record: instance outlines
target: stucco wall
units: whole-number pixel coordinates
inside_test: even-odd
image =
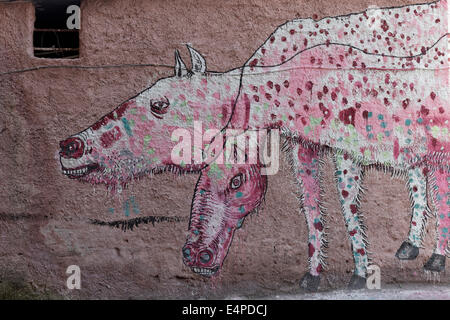
[[[58,158],[59,141],[95,122],[103,115],[159,78],[173,74],[173,69],[161,67],[126,67],[90,69],[44,69],[0,76],[0,270],[21,275],[38,287],[46,287],[72,298],[204,297],[298,291],[298,280],[307,269],[307,230],[293,193],[295,189],[287,163],[283,160],[279,174],[270,177],[264,209],[247,219],[242,229],[238,230],[219,277],[212,281],[194,274],[182,264],[181,249],[186,237],[191,199],[198,175],[175,176],[164,174],[134,182],[119,196],[109,195],[104,187],[75,182],[62,175]],[[173,49],[178,49],[187,62],[188,53],[184,44],[189,43],[206,57],[209,70],[223,71],[242,65],[277,26],[295,17],[331,16],[365,10],[369,5],[390,6],[417,2],[413,0],[295,1],[134,1],[133,5],[123,0],[101,1],[84,0],[82,4],[82,25],[80,33],[80,58],[75,60],[34,59],[32,51],[33,6],[26,2],[0,3],[0,72],[39,66],[138,64],[148,63],[173,65]],[[403,181],[374,170],[367,174],[362,210],[365,214],[373,262],[381,267],[382,282],[425,281],[421,266],[431,254],[434,244],[434,217],[429,220],[424,246],[418,258],[401,266],[394,254],[407,235],[410,218],[408,195]],[[324,176],[329,231],[328,268],[322,279],[321,288],[343,287],[351,276],[353,265],[350,247],[339,205],[331,161],[327,159]],[[113,220],[125,219],[123,204],[133,195],[141,215],[183,216],[183,221],[143,225],[133,231],[126,231],[88,224],[88,219]],[[66,287],[66,267],[74,264],[80,266],[82,274],[82,290],[69,291]],[[440,280],[450,282],[449,273]],[[139,216],[132,212],[130,218]]]

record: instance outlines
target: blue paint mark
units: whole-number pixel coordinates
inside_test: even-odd
[[[136,214],[139,214],[140,212],[140,211],[135,201],[135,197],[133,196],[132,195],[129,199],[131,203],[133,208],[133,212]]]
[[[122,122],[124,126],[126,132],[129,136],[133,136],[133,135],[130,125],[129,121],[124,117],[122,118]]]
[[[125,215],[126,216],[128,217],[130,214],[129,201],[127,201],[129,200],[125,201],[123,208]]]

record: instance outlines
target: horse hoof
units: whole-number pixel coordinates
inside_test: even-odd
[[[419,248],[413,245],[407,241],[405,241],[401,244],[400,248],[397,251],[395,255],[398,259],[403,260],[413,260],[418,256],[419,252]]]
[[[445,255],[441,255],[439,254],[433,253],[429,260],[425,263],[424,268],[427,271],[440,272],[444,271],[445,267]]]
[[[305,273],[305,274],[300,281],[300,287],[304,289],[305,291],[310,292],[316,292],[318,289],[320,281],[320,277],[318,274],[317,276],[311,275],[309,272]]]
[[[354,290],[365,289],[366,287],[366,278],[360,276],[355,274],[353,274],[347,287],[348,290]]]

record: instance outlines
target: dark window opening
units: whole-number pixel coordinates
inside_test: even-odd
[[[80,6],[80,0],[33,0],[36,16],[34,28],[33,38],[34,56],[41,58],[64,58],[68,59],[75,58],[79,58],[79,29],[75,28],[69,29],[67,25],[67,21],[74,14],[73,12],[67,13],[67,8],[72,5]],[[75,20],[70,19],[71,23]]]

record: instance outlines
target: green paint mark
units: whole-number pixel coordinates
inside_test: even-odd
[[[305,136],[306,135],[308,135],[311,130],[312,130],[310,126],[306,126],[304,129]]]
[[[310,124],[313,128],[321,123],[322,119],[322,117],[316,118],[315,118],[311,116],[309,117],[310,121]]]
[[[241,198],[243,195],[243,193],[241,192],[237,192],[236,194],[236,198]]]
[[[384,134],[383,133],[379,133],[378,132],[377,137],[378,142],[382,142],[384,137]]]
[[[210,171],[209,169],[208,175],[210,178],[221,179],[223,175],[223,173],[221,169],[220,169],[216,163],[212,163],[210,166]]]

